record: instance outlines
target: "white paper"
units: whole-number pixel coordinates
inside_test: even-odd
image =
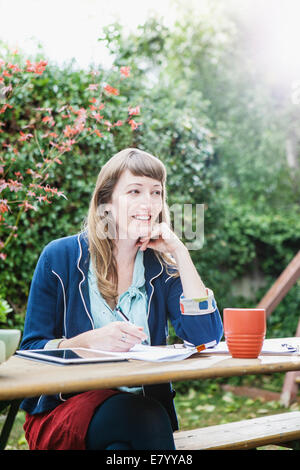
[[[178,344],[166,346],[153,346],[138,344],[131,348],[131,350],[127,352],[109,352],[109,354],[122,358],[154,362],[175,361],[183,360],[198,352],[195,347],[187,347],[182,344]],[[264,341],[262,350],[260,354],[285,355],[300,355],[300,338],[294,337],[292,338],[283,338],[267,339]],[[229,350],[225,341],[218,343],[217,346],[201,351],[200,354],[229,354]],[[289,349],[288,345],[293,347],[293,349]],[[107,351],[102,351],[108,353]]]
[[[153,362],[172,361],[176,361],[185,359],[190,356],[196,352],[195,348],[183,348],[185,347],[177,348],[172,348],[164,346],[163,347],[155,346],[149,346],[140,344],[134,346],[129,352],[125,353],[125,357],[129,359],[141,360]]]
[[[264,340],[262,350],[260,354],[285,355],[300,355],[300,337],[291,337],[289,338],[278,338],[266,339]],[[229,353],[227,345],[225,341],[223,341],[216,346],[203,351],[200,353],[208,354],[212,354],[216,353],[223,354]]]
[[[197,353],[197,350],[194,348],[186,348],[181,345],[171,346],[152,346],[139,344],[134,346],[127,352],[109,352],[114,356],[122,358],[147,361],[153,362],[174,361],[182,360],[187,358],[193,354]]]

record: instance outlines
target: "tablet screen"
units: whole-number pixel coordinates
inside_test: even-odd
[[[25,357],[29,359],[33,359],[45,362],[49,362],[61,364],[75,364],[97,362],[108,362],[123,361],[128,359],[121,357],[123,356],[117,353],[92,350],[81,348],[73,348],[71,349],[54,349],[44,350],[46,349],[20,350],[16,351],[16,354]]]

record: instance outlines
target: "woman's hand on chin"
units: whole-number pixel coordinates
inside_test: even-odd
[[[139,246],[141,251],[145,251],[148,247],[154,249],[158,251],[172,254],[181,249],[186,249],[185,245],[181,241],[165,222],[154,225],[149,236],[144,237],[140,237],[137,242],[137,246]]]

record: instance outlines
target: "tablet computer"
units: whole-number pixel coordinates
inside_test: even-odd
[[[43,349],[21,350],[17,350],[16,354],[25,358],[54,364],[63,365],[94,363],[125,361],[128,360],[118,353],[115,354],[109,351],[100,351],[82,348],[68,348],[62,349]]]

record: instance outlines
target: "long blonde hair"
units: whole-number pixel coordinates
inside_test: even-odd
[[[98,176],[95,188],[90,203],[88,214],[84,229],[87,231],[90,254],[97,280],[97,284],[100,291],[105,300],[116,304],[118,296],[118,283],[117,264],[113,252],[113,240],[108,236],[107,217],[99,212],[99,207],[111,201],[113,191],[116,184],[122,173],[127,169],[135,176],[145,176],[159,181],[162,185],[162,210],[159,216],[158,223],[165,222],[170,226],[170,212],[167,204],[166,185],[166,169],[163,163],[156,157],[144,151],[134,148],[128,148],[119,152],[109,159],[102,168]],[[167,254],[153,250],[157,258],[165,265],[167,273],[171,276],[178,277],[179,275],[174,259]]]

